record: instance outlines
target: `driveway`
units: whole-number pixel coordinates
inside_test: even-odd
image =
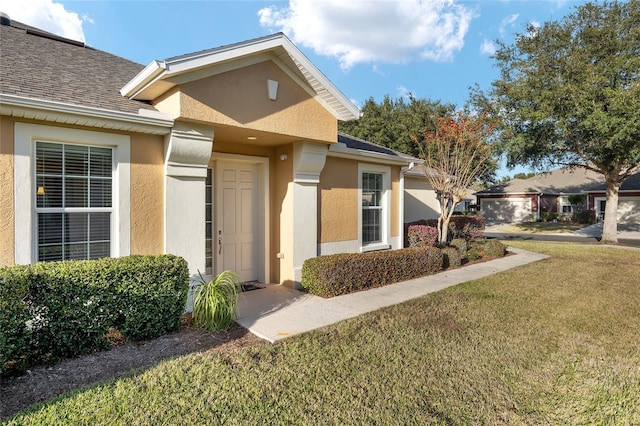
[[[484,235],[489,238],[493,238],[507,240],[531,240],[548,241],[571,242],[599,242],[602,235],[602,223],[591,225],[573,233],[543,233],[539,234],[527,233],[499,232],[500,225],[488,225],[485,229]],[[618,227],[618,243],[634,246],[640,246],[640,226],[619,224]]]

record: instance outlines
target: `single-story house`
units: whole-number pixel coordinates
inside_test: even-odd
[[[243,280],[298,285],[304,260],[322,254],[401,248],[403,239],[405,170],[417,159],[338,133],[338,121],[358,119],[360,110],[322,74],[286,36],[281,33],[152,62],[145,66],[2,17],[0,29],[0,266],[64,259],[89,259],[107,256],[171,253],[184,257],[194,278],[199,271],[208,277],[227,269],[235,270]]]
[[[567,168],[561,168],[545,173],[539,174],[527,179],[514,179],[505,183],[475,193],[480,213],[490,222],[499,223],[511,223],[536,220],[541,218],[542,213],[547,212],[569,215],[573,213],[573,207],[568,199],[570,195],[581,194],[586,196],[586,209],[595,211],[597,218],[601,220],[604,216],[604,209],[606,198],[606,188],[603,176],[598,173],[580,168],[571,170]],[[640,224],[640,173],[632,176],[625,181],[621,187],[619,195],[618,222],[624,224]]]

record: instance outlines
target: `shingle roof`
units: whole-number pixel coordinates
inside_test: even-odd
[[[12,20],[11,25],[0,25],[0,93],[10,95],[104,109],[128,113],[138,113],[139,109],[156,110],[147,103],[124,98],[118,90],[145,67],[123,58],[85,46],[81,43],[69,41]]]
[[[490,194],[521,194],[525,193],[562,194],[567,194],[598,191],[606,188],[603,175],[592,171],[580,168],[572,170],[565,168],[561,168],[549,172],[537,175],[527,179],[514,179],[503,184],[494,186],[490,188],[476,193],[477,195]],[[627,179],[620,189],[627,189],[640,190],[640,174],[636,174]]]
[[[338,132],[338,142],[345,144],[347,148],[389,155],[401,159],[412,160],[413,158],[408,155],[382,146],[341,132]]]

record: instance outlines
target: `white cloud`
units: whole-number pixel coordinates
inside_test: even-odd
[[[496,52],[496,47],[494,43],[490,40],[485,38],[481,44],[480,48],[480,52],[483,54],[487,54],[492,55]]]
[[[502,19],[499,30],[500,34],[504,36],[505,33],[508,28],[513,28],[515,27],[515,23],[517,20],[519,16],[519,14],[512,14]]]
[[[12,19],[23,23],[55,34],[63,37],[83,42],[85,41],[85,37],[82,25],[84,21],[92,23],[91,19],[87,17],[80,18],[77,13],[66,10],[62,3],[57,3],[52,0],[0,0],[0,10],[8,15]]]
[[[342,68],[346,70],[359,63],[381,62],[390,63],[404,63],[416,59],[420,60],[449,61],[464,45],[464,38],[475,15],[472,10],[451,0],[428,1],[420,0],[390,1],[308,0],[290,0],[287,7],[269,6],[258,11],[261,26],[286,33],[296,43],[312,49],[318,54],[337,58]]]
[[[396,89],[397,92],[399,96],[406,99],[411,99],[409,98],[413,95],[412,94],[411,90],[410,90],[404,86],[398,86]]]
[[[382,76],[385,77],[388,75],[382,70],[380,68],[378,65],[379,64],[373,64],[372,69],[371,68],[372,72],[373,72]]]

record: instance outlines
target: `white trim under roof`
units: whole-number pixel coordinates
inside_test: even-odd
[[[170,117],[158,111],[141,109],[138,114],[129,113],[71,104],[23,97],[12,95],[0,94],[0,115],[82,126],[95,127],[114,130],[160,135],[164,135],[169,133],[174,122]]]
[[[153,61],[119,91],[126,98],[142,100],[147,100],[158,95],[152,86],[159,87],[163,92],[176,85],[168,80],[181,74],[190,73],[205,68],[217,66],[233,61],[270,52],[274,54],[282,63],[281,65],[287,68],[306,82],[315,94],[315,98],[333,115],[339,120],[346,121],[357,119],[360,115],[359,109],[341,92],[330,81],[283,33],[272,35],[226,46],[202,51],[167,59],[163,61]]]

